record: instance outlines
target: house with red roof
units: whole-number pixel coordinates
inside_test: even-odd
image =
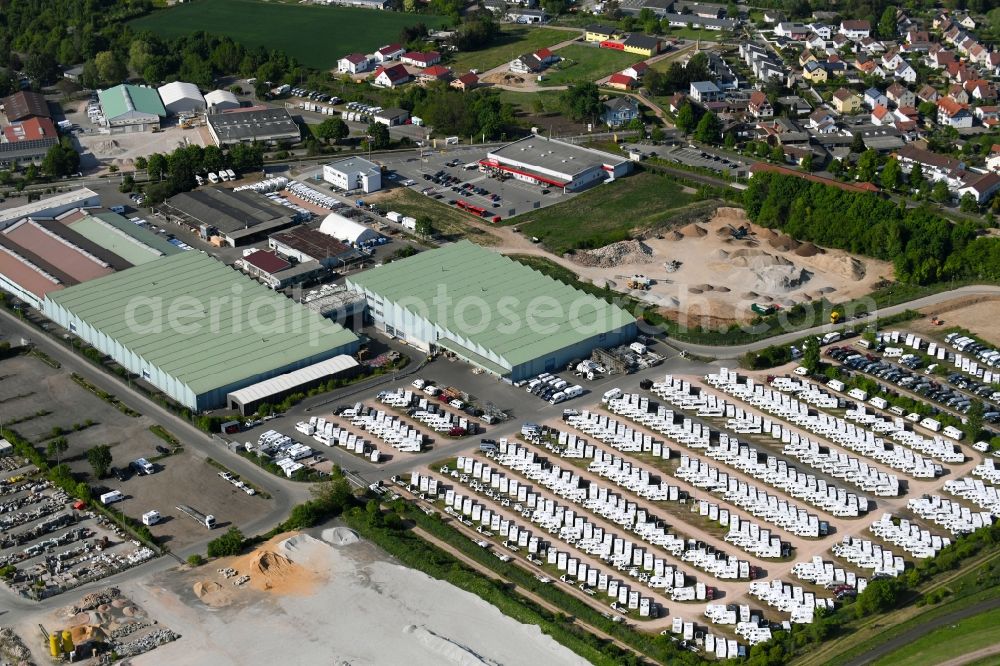
[[[441,61],[441,53],[434,51],[423,52],[411,51],[404,54],[400,57],[400,61],[405,64],[420,68],[425,68],[437,64]]]
[[[606,87],[621,90],[630,90],[636,87],[637,83],[635,79],[620,72],[611,75],[604,85]]]
[[[416,78],[422,82],[439,81],[445,81],[451,79],[451,71],[449,68],[442,65],[433,65],[423,69],[417,73]]]
[[[938,115],[937,122],[941,125],[953,127],[957,129],[971,127],[973,122],[973,117],[966,105],[959,103],[948,97],[945,97],[938,100],[937,104],[938,108]]]
[[[748,104],[748,112],[756,118],[771,118],[774,114],[773,108],[764,92],[760,91],[756,91],[751,94]]]
[[[14,143],[22,141],[34,141],[53,138],[58,139],[57,131],[54,124],[50,118],[40,117],[32,117],[18,122],[14,122],[3,128],[3,135],[6,143]]]
[[[471,72],[467,72],[453,80],[450,85],[454,88],[464,91],[468,91],[478,86],[479,84],[479,77],[475,74]]]
[[[388,66],[380,66],[376,71],[372,80],[372,84],[379,87],[392,88],[402,85],[413,79],[404,66],[399,64]]]
[[[378,49],[374,54],[375,58],[378,62],[382,63],[400,58],[406,51],[404,47],[398,44],[389,44]]]
[[[644,61],[641,61],[622,71],[622,73],[637,80],[641,80],[642,78],[649,69],[649,65]]]
[[[339,73],[345,73],[356,74],[369,71],[372,65],[372,62],[367,55],[359,53],[353,53],[342,57],[338,61],[337,68]]]

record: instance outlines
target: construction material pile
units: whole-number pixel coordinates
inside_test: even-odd
[[[608,268],[628,264],[645,264],[652,263],[655,259],[653,251],[650,247],[641,241],[634,240],[618,242],[595,249],[583,252],[579,252],[574,255],[574,261],[585,266]]]

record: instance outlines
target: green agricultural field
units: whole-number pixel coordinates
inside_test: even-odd
[[[583,82],[592,82],[628,67],[642,60],[643,56],[581,44],[571,44],[561,49],[556,53],[564,59],[544,72],[542,86],[564,85]]]
[[[1000,609],[996,609],[942,626],[875,662],[875,666],[921,666],[925,664],[938,664],[962,655],[971,653],[1000,643]],[[993,655],[991,663],[996,663],[997,655]]]
[[[397,41],[402,28],[422,22],[431,28],[446,25],[448,18],[429,15],[417,15],[355,8],[275,3],[255,0],[206,0],[181,4],[135,20],[130,24],[134,30],[148,30],[161,36],[171,38],[201,31],[228,36],[247,46],[281,50],[304,65],[318,69],[333,69],[339,57],[350,52],[370,52],[388,43]]]
[[[598,185],[564,202],[512,218],[509,222],[516,224],[524,235],[538,237],[549,250],[560,255],[572,249],[598,247],[629,238],[633,229],[658,227],[668,224],[671,218],[670,210],[680,208],[691,202],[694,197],[683,191],[683,186],[664,176],[647,172],[641,172],[607,185]]]
[[[475,69],[481,73],[506,63],[523,54],[539,50],[579,36],[578,33],[547,28],[534,28],[518,25],[505,25],[502,29],[502,37],[492,46],[485,49],[455,54],[448,64],[458,73],[463,73],[468,70]]]

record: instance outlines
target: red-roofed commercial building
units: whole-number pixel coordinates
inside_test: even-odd
[[[3,128],[3,133],[5,141],[11,143],[23,141],[41,140],[51,138],[57,138],[57,131],[51,119],[36,117],[13,123]]]

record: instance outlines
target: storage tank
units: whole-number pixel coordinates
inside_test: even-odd
[[[61,643],[60,636],[57,632],[50,635],[49,640],[50,653],[52,657],[58,657],[61,653]]]
[[[70,630],[67,629],[62,631],[62,644],[63,650],[66,654],[70,654],[75,649],[72,637],[72,634]]]

